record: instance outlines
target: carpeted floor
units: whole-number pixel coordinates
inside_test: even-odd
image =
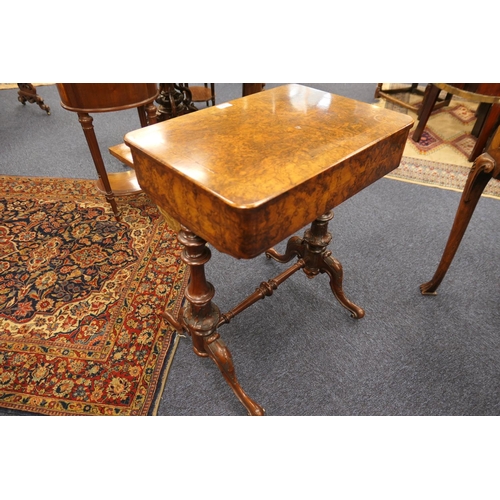
[[[500,415],[500,318],[498,309],[500,265],[496,255],[500,244],[497,224],[498,200],[483,196],[455,259],[435,298],[421,296],[418,285],[429,280],[434,272],[448,236],[461,193],[384,178],[335,209],[335,217],[330,226],[334,238],[329,248],[344,266],[344,289],[349,298],[366,310],[366,317],[354,321],[332,296],[325,276],[309,280],[299,272],[282,285],[273,297],[260,301],[219,330],[232,352],[238,377],[247,393],[266,408],[268,415]],[[23,175],[96,177],[77,119],[54,104],[57,99],[50,85],[39,90],[54,112],[50,117],[33,105],[22,106],[0,91],[0,103],[9,123],[2,125],[0,167],[4,173]],[[212,362],[194,355],[188,338],[181,338],[158,409],[158,415],[245,415],[244,410]],[[216,289],[215,301],[225,313],[263,281],[280,273],[284,267],[263,257],[241,262],[214,251],[206,273]],[[104,148],[119,142],[125,131],[138,127],[135,113],[121,118],[103,115],[95,118]],[[308,84],[318,88],[374,103],[375,84]],[[241,90],[240,84],[216,84],[220,102],[238,97]]]
[[[155,398],[164,382],[177,342],[177,335],[157,314],[166,307],[179,308],[186,279],[185,266],[180,259],[180,246],[174,233],[160,215],[156,207],[143,193],[119,204],[122,219],[117,223],[108,203],[89,180],[12,177],[0,176],[0,407],[52,415],[146,415],[155,411]]]
[[[500,313],[498,309],[500,265],[496,256],[500,240],[495,213],[500,209],[498,200],[483,198],[453,264],[436,297],[423,297],[418,286],[432,277],[447,239],[460,193],[386,179],[382,179],[337,208],[331,226],[333,238],[330,248],[344,266],[344,289],[349,298],[366,310],[366,317],[353,320],[331,295],[327,278],[321,275],[310,281],[301,273],[294,275],[271,297],[259,302],[220,329],[220,334],[231,350],[240,382],[250,396],[265,407],[268,415],[449,415],[500,415]],[[175,364],[160,405],[160,413],[166,415],[245,415],[244,410],[211,362],[194,356],[188,339],[182,340],[176,353]],[[285,267],[261,257],[250,261],[238,261],[214,251],[208,267],[209,279],[217,289],[215,300],[223,312],[230,309],[263,281],[277,275]]]

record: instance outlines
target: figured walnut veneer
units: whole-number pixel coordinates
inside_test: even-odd
[[[238,398],[252,415],[263,415],[265,410],[244,392],[236,377],[231,354],[218,333],[218,328],[258,300],[271,295],[280,284],[301,269],[310,278],[322,273],[329,275],[332,293],[354,318],[362,318],[364,311],[345,297],[342,287],[343,268],[326,248],[332,237],[326,227],[333,216],[331,209],[398,166],[412,121],[407,116],[299,85],[286,85],[173,119],[126,134],[125,143],[130,147],[139,183],[163,211],[182,223],[178,238],[184,246],[181,259],[190,267],[191,278],[185,293],[186,303],[177,318],[165,310],[162,316],[179,331],[186,331],[191,337],[195,353],[213,360]],[[296,257],[298,261],[274,279],[262,283],[255,291],[228,313],[222,314],[212,300],[216,290],[206,279],[204,267],[211,257],[207,241],[219,250],[238,258],[252,258],[266,251],[266,257],[285,263]],[[284,255],[270,248],[309,223],[313,223],[302,238],[295,236],[289,240]]]
[[[234,100],[226,105],[212,107],[129,133],[125,137],[125,142],[132,150],[138,182],[159,205],[181,223],[222,251],[238,258],[253,258],[394,169],[398,166],[412,119],[404,115],[346,98],[298,85],[287,85]]]

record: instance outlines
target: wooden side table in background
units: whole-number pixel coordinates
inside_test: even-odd
[[[134,170],[130,170],[125,172],[107,173],[95,133],[91,113],[113,112],[137,107],[141,128],[156,122],[156,108],[153,103],[159,93],[157,84],[150,83],[58,83],[56,84],[61,100],[61,104],[64,109],[77,113],[97,171],[98,177],[97,186],[100,191],[104,193],[107,200],[111,205],[116,218],[119,217],[115,196],[124,196],[136,194],[141,191]],[[127,162],[130,167],[131,162]]]

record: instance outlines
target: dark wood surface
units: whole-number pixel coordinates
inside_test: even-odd
[[[243,83],[242,86],[242,96],[247,96],[252,94],[257,93],[263,90],[265,86],[265,83]]]
[[[61,100],[61,104],[65,109],[75,112],[97,113],[108,112],[141,107],[149,104],[155,99],[158,94],[158,85],[153,83],[57,83],[57,87]]]

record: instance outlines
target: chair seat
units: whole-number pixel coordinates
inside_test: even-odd
[[[212,99],[214,96],[210,87],[198,86],[189,86],[189,90],[191,91],[192,97],[192,102],[206,102]]]

